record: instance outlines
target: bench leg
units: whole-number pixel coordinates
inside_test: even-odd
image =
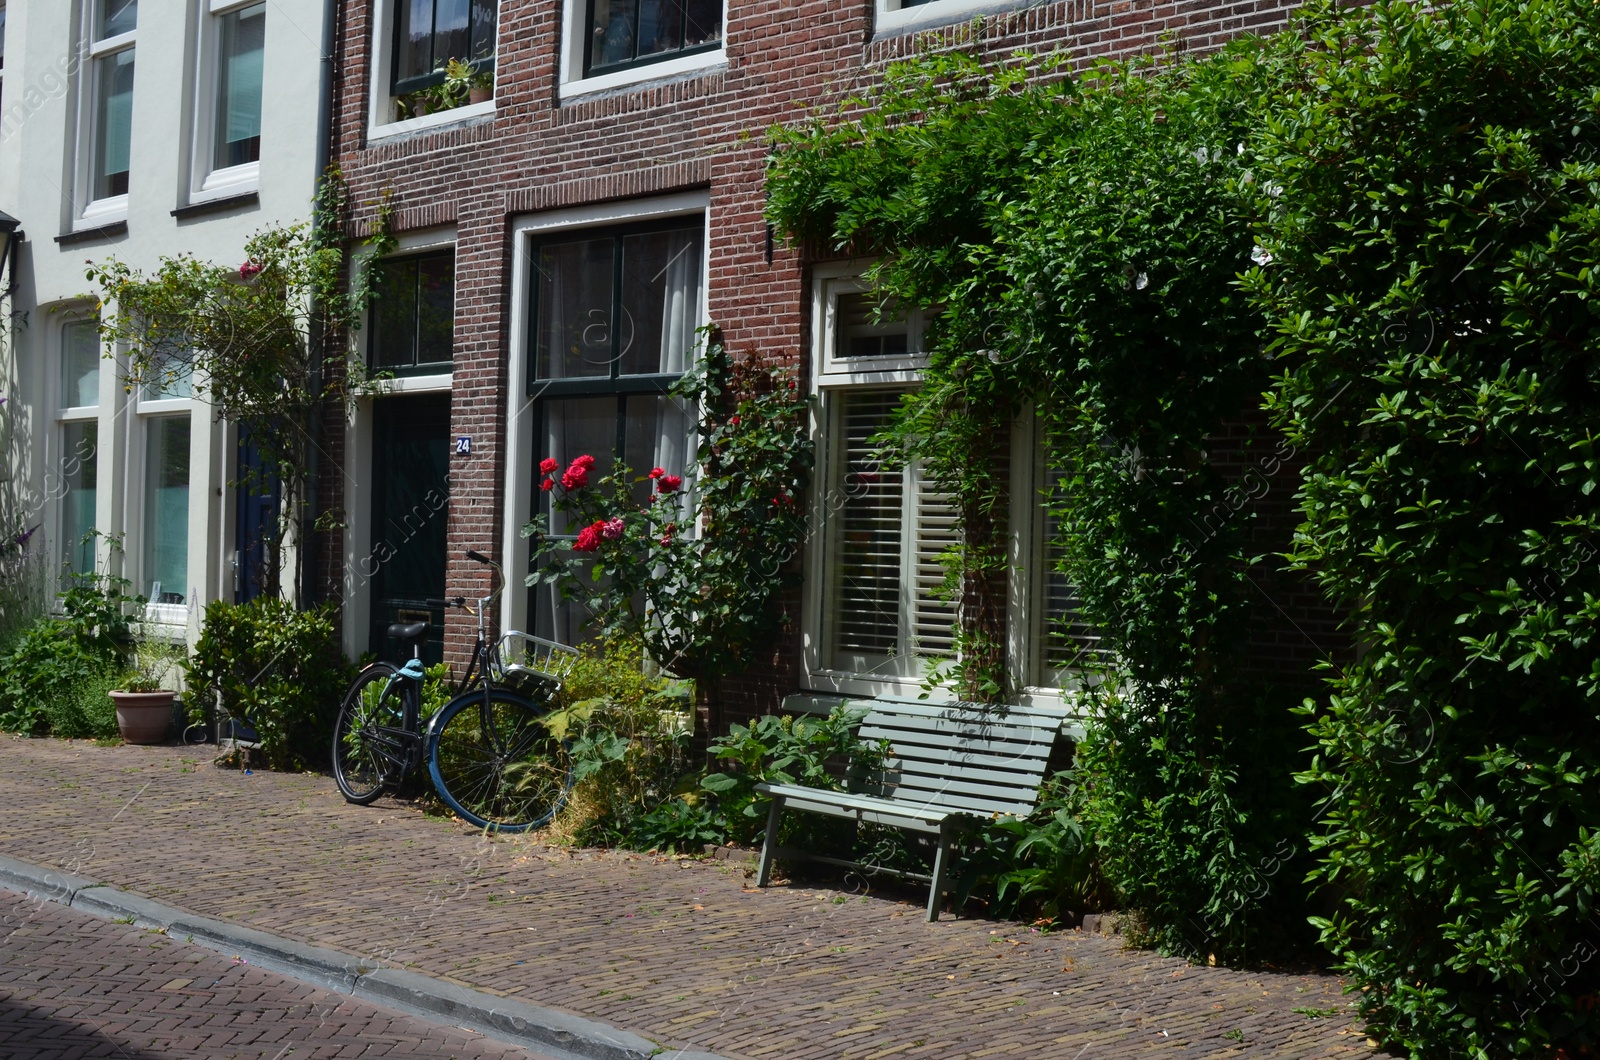
[[[949,861],[952,834],[949,821],[947,820],[940,825],[939,839],[931,874],[931,888],[925,921],[932,923],[938,921]]]
[[[783,797],[773,797],[771,801],[756,882],[758,887],[766,887],[769,881],[773,852],[777,844],[778,825],[783,803]]]

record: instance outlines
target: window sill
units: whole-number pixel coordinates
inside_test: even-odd
[[[259,193],[253,190],[247,192],[198,201],[169,211],[172,217],[182,220],[197,216],[230,211],[259,206]]]
[[[127,219],[120,219],[93,227],[80,228],[54,237],[54,242],[63,246],[109,239],[127,235],[129,228]]]
[[[934,0],[930,3],[907,8],[885,9],[884,0],[878,0],[873,37],[875,41],[954,24],[985,15],[999,14],[1034,5],[1037,0]]]
[[[673,59],[645,64],[609,73],[563,82],[558,89],[558,97],[562,100],[623,88],[650,82],[678,78],[684,75],[727,69],[726,49],[698,52]]]
[[[452,385],[452,373],[443,373],[400,376],[373,380],[370,396],[377,397],[398,394],[449,391]]]
[[[396,121],[369,126],[367,138],[369,145],[410,134],[437,129],[476,118],[493,117],[496,108],[494,100],[489,100],[482,103],[470,104],[448,110]]]

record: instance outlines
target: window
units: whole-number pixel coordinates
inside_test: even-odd
[[[58,411],[59,465],[47,482],[50,493],[59,499],[58,520],[63,567],[66,573],[91,573],[95,568],[95,548],[90,534],[96,524],[100,340],[97,322],[91,318],[66,322],[60,332],[61,348]]]
[[[722,0],[588,0],[586,77],[634,65],[656,62],[686,53],[719,47],[722,40]]]
[[[86,0],[86,24],[88,28],[88,78],[87,107],[80,119],[80,163],[82,199],[90,204],[84,213],[125,211],[125,197],[129,190],[129,161],[131,140],[136,26],[138,0]]]
[[[665,391],[690,367],[703,317],[704,222],[698,217],[637,226],[552,234],[533,244],[534,276],[530,310],[531,340],[530,384],[540,427],[534,438],[533,462],[551,454],[566,462],[584,453],[596,457],[595,478],[612,473],[619,459],[640,476],[652,466],[681,469],[692,456],[693,412]],[[534,630],[565,643],[578,643],[582,618],[546,585],[532,599]],[[568,531],[557,513],[552,513],[554,534]],[[543,506],[547,495],[540,492],[533,503]],[[640,485],[640,501],[647,495],[648,482]]]
[[[952,658],[957,617],[955,604],[942,591],[946,571],[940,557],[959,542],[956,510],[947,496],[933,489],[915,465],[888,469],[878,459],[873,438],[890,424],[904,390],[853,389],[831,396],[826,414],[829,424],[827,514],[821,572],[826,581],[822,637],[824,668],[868,678],[919,678],[933,661]]]
[[[142,588],[152,604],[183,604],[187,596],[188,570],[188,533],[191,417],[186,415],[145,417],[145,466],[143,504]]]
[[[876,29],[881,32],[912,31],[935,26],[952,24],[974,17],[1011,8],[1020,8],[1037,5],[1038,0],[876,0]]]
[[[401,375],[449,372],[452,359],[454,318],[454,251],[446,251],[385,261],[372,313],[369,361],[372,369]]]
[[[211,169],[221,170],[259,162],[266,7],[265,3],[250,3],[217,13],[218,3],[212,0],[213,20],[217,56]]]
[[[902,311],[865,290],[844,271],[820,267],[812,330],[816,338],[813,367],[818,396],[818,472],[811,517],[817,530],[808,546],[803,683],[811,691],[850,695],[913,694],[933,669],[955,657],[960,605],[947,582],[946,558],[962,543],[957,506],[915,463],[883,459],[875,439],[891,424],[904,396],[916,387],[925,358],[923,313]],[[1031,415],[1014,424],[1009,454],[997,454],[991,471],[1011,484],[1010,582],[1004,635],[1011,674],[1024,699],[1058,700],[1088,656],[1099,652],[1099,636],[1081,617],[1074,586],[1053,568],[1060,555],[1046,494],[1061,478],[1046,471]]]
[[[494,66],[497,0],[391,0],[395,5],[391,94],[399,96],[443,83],[443,67],[452,59],[470,62],[479,70],[492,70]]]

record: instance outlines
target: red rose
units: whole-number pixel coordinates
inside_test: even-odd
[[[252,278],[259,274],[262,270],[262,266],[252,260],[246,262],[239,267],[239,274],[242,279],[247,280]]]
[[[547,457],[540,462],[540,471],[547,476],[553,473],[559,466],[559,461],[553,457]]]
[[[555,484],[553,479],[546,477],[541,484],[541,489],[547,492],[552,490]]]
[[[657,487],[660,493],[665,494],[675,492],[681,488],[682,480],[681,476],[671,475],[665,475],[657,482]]]
[[[661,477],[665,475],[665,471],[660,467],[656,467],[651,469],[647,477],[652,480],[660,479]]]
[[[729,422],[731,426],[737,426],[740,424],[741,420],[737,414],[731,417]]]
[[[578,535],[573,547],[575,551],[589,552],[596,551],[601,543],[603,522],[597,522],[584,528]]]
[[[564,489],[570,491],[584,487],[588,484],[589,470],[575,462],[562,475],[561,482]]]
[[[584,468],[586,470],[593,469],[595,462],[595,457],[586,454],[578,456],[573,462],[573,466]]]

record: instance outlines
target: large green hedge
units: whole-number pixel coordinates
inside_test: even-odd
[[[1269,403],[1287,436],[1315,454],[1302,493],[1304,522],[1293,558],[1347,609],[1362,654],[1332,676],[1332,695],[1310,718],[1320,755],[1309,776],[1326,794],[1321,877],[1342,889],[1344,910],[1322,923],[1324,939],[1362,984],[1361,1005],[1377,1036],[1430,1057],[1533,1055],[1553,1043],[1572,1048],[1596,1042],[1596,1016],[1581,999],[1600,985],[1600,932],[1593,915],[1600,875],[1600,642],[1600,565],[1596,438],[1600,430],[1600,163],[1600,11],[1588,0],[1474,0],[1431,10],[1390,2],[1314,26],[1304,90],[1287,98],[1251,146],[1262,194],[1260,240],[1272,259],[1246,285],[1272,321],[1281,376]]]
[[[1600,262],[1600,11],[1591,0],[1467,0],[1433,9],[1386,2],[1346,12],[1317,5],[1288,33],[1198,58],[1064,76],[1034,56],[1003,64],[937,50],[891,69],[881,88],[777,136],[770,215],[791,234],[879,260],[869,277],[889,294],[939,311],[931,365],[896,438],[963,502],[966,573],[988,571],[1003,485],[982,472],[1004,423],[1029,405],[1042,412],[1056,469],[1063,563],[1115,653],[1109,681],[1088,695],[1096,708],[1079,773],[1109,882],[1150,915],[1157,943],[1181,953],[1239,955],[1259,932],[1310,912],[1297,854],[1315,846],[1321,936],[1353,979],[1375,1035],[1418,1056],[1548,1055],[1590,1048],[1600,935],[1591,909],[1600,879],[1600,729],[1594,625],[1600,602],[1595,439],[1600,427],[1594,270]],[[1291,717],[1300,689],[1256,683],[1234,649],[1248,616],[1246,518],[1195,534],[1229,491],[1206,457],[1219,425],[1265,407],[1279,435],[1263,439],[1307,455],[1298,534],[1281,551],[1349,619],[1350,656],[1329,660],[1328,687]],[[1006,692],[993,669],[966,689]]]

